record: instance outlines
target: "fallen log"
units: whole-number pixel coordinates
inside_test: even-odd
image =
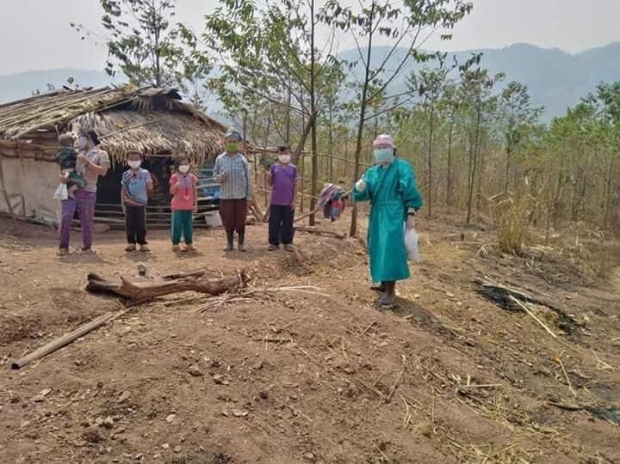
[[[108,323],[108,322],[125,313],[126,311],[119,312],[113,312],[107,313],[79,327],[73,331],[58,338],[22,358],[15,361],[10,365],[13,370],[17,370],[32,362],[42,358],[69,344],[90,332]]]
[[[192,291],[216,296],[245,288],[251,278],[241,270],[238,275],[215,279],[206,277],[201,271],[193,273],[180,274],[174,278],[167,276],[159,281],[143,283],[133,282],[127,278],[121,277],[119,282],[111,282],[93,273],[88,274],[86,290],[91,293],[98,294],[105,294],[119,297],[124,300],[127,306],[142,304],[161,296],[188,291]]]
[[[339,239],[345,239],[346,235],[338,232],[324,229],[321,229],[317,227],[311,226],[295,226],[295,230],[298,231],[306,232],[321,235],[329,235]]]

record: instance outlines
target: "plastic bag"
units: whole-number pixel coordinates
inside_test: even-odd
[[[68,191],[67,186],[65,183],[61,183],[56,190],[53,197],[55,199],[63,201],[68,199]]]
[[[421,261],[421,258],[419,250],[418,241],[419,237],[415,229],[405,229],[404,238],[405,247],[406,247],[409,260],[418,263]]]

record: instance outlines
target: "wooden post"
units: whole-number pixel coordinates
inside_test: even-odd
[[[18,229],[17,218],[14,213],[13,209],[8,192],[7,188],[4,174],[3,169],[2,158],[0,158],[0,181],[3,187],[1,188],[5,202],[6,202],[8,211],[13,221],[15,232]]]
[[[90,322],[79,327],[75,330],[56,339],[22,358],[17,360],[12,363],[11,368],[15,370],[19,369],[30,363],[46,356],[69,344],[90,332],[104,325],[117,316],[125,313],[125,311],[120,313],[114,312],[107,313]]]

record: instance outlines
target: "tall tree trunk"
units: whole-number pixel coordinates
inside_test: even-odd
[[[614,159],[612,155],[609,161],[607,172],[605,195],[604,218],[604,227],[609,228],[610,224],[610,220],[609,215],[611,203],[612,188],[613,176],[613,163]]]
[[[485,166],[485,147],[483,143],[479,143],[480,147],[479,152],[479,156],[480,162],[478,172],[478,183],[476,197],[476,211],[478,212],[480,211],[482,195],[482,190],[484,174]]]
[[[329,111],[329,115],[328,138],[328,153],[329,157],[328,166],[328,177],[330,182],[333,182],[333,173],[334,175],[333,168],[334,168],[333,161],[333,106],[334,105],[330,104]]]
[[[434,110],[434,103],[432,101],[430,111],[429,131],[428,150],[428,177],[427,198],[428,218],[430,219],[432,216],[433,182],[433,152]]]
[[[468,205],[467,217],[466,221],[467,225],[471,225],[471,220],[473,201],[473,196],[477,171],[477,160],[481,121],[482,112],[480,100],[478,101],[476,110],[477,114],[474,142],[472,146],[470,146],[470,175],[469,182]]]
[[[286,121],[285,134],[286,140],[284,141],[288,144],[290,143],[291,123],[291,105],[292,97],[290,89],[290,78],[289,81],[289,85],[287,91],[287,106]]]
[[[312,115],[316,115],[316,61],[315,38],[315,28],[316,24],[315,13],[315,0],[310,0],[310,21],[311,25],[310,38],[311,55],[310,72],[310,111]],[[311,187],[310,210],[314,211],[316,205],[318,173],[317,135],[317,130],[316,117],[312,118],[311,140],[312,160]],[[310,226],[315,226],[315,214],[311,214],[309,221]]]
[[[447,160],[447,175],[446,198],[446,204],[449,208],[453,206],[453,161],[452,157],[453,139],[453,130],[454,122],[451,116],[449,127],[448,139]]]
[[[511,159],[512,157],[512,147],[510,142],[507,143],[506,152],[506,160],[505,173],[504,194],[506,195],[508,194],[510,181]]]
[[[353,184],[357,181],[360,175],[360,158],[362,150],[363,135],[366,112],[368,89],[370,82],[370,70],[372,53],[373,35],[370,31],[368,35],[367,52],[365,67],[365,72],[360,101],[360,108],[357,135],[354,157],[354,163]],[[354,201],[351,216],[351,221],[349,235],[354,237],[357,233],[357,223],[358,209],[357,204]],[[371,11],[369,21],[372,26],[373,21],[373,15]]]

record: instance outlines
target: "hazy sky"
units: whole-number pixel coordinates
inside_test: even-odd
[[[474,0],[474,12],[454,29],[454,39],[450,42],[429,41],[427,47],[454,50],[477,48],[498,48],[515,43],[529,43],[545,47],[556,47],[572,52],[577,52],[620,40],[620,29],[617,24],[620,17],[620,0]],[[81,41],[78,34],[68,26],[70,22],[82,23],[93,30],[97,30],[100,13],[97,0],[0,0],[2,11],[0,15],[0,74],[8,74],[30,70],[61,68],[102,69],[105,61],[105,47],[90,40]],[[211,11],[217,4],[217,0],[178,0],[179,20],[189,25],[198,32],[201,28],[203,15]],[[340,44],[341,49],[347,48],[348,43],[345,39]]]

